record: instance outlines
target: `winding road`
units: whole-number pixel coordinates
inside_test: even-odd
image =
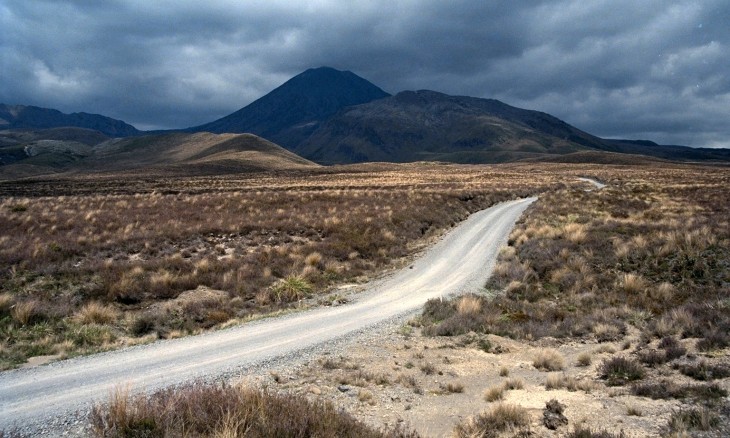
[[[215,378],[309,349],[417,310],[430,298],[479,290],[488,279],[499,251],[520,215],[537,198],[528,198],[499,204],[474,214],[449,232],[410,266],[386,278],[369,284],[353,303],[336,307],[319,308],[282,317],[266,319],[193,337],[164,341],[86,357],[72,359],[34,368],[14,370],[0,373],[0,428],[88,409],[91,404],[106,399],[114,387],[127,386],[133,391],[147,390],[180,383],[197,378]]]

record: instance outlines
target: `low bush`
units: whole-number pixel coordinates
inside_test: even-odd
[[[108,403],[94,406],[90,415],[94,435],[102,438],[199,436],[204,437],[224,436],[229,437],[315,436],[320,437],[417,437],[417,433],[402,428],[391,430],[377,430],[358,421],[326,402],[312,402],[294,395],[281,395],[240,387],[207,385],[197,383],[180,387],[160,390],[148,396],[143,395],[133,396],[124,391],[117,391]]]
[[[677,365],[676,368],[683,374],[699,381],[708,381],[730,377],[730,366],[722,364],[713,365],[704,360],[702,360],[695,364],[685,364]]]
[[[691,430],[710,431],[720,424],[720,418],[713,412],[706,407],[694,407],[679,410],[672,415],[669,421],[668,428],[673,432],[685,432]]]
[[[575,429],[566,435],[566,438],[627,438],[623,431],[617,434],[613,433],[603,430],[599,431],[583,426],[576,426]]]
[[[474,437],[491,438],[500,436],[500,433],[507,430],[525,428],[529,426],[529,415],[526,409],[519,406],[505,403],[499,403],[483,413],[469,419],[457,425],[454,430],[453,436],[459,438],[470,438]]]
[[[641,364],[632,359],[620,356],[617,356],[612,358],[604,360],[599,369],[600,377],[605,380],[609,386],[616,386],[623,385],[629,382],[641,379],[645,376],[645,371]]]

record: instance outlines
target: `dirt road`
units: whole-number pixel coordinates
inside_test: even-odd
[[[76,411],[84,411],[94,402],[106,399],[114,387],[127,386],[132,390],[146,390],[188,381],[196,378],[211,379],[255,366],[265,366],[265,362],[289,355],[297,355],[303,351],[348,335],[418,309],[430,298],[478,290],[485,284],[500,248],[519,216],[536,198],[530,198],[503,203],[474,214],[451,231],[410,266],[382,280],[372,283],[352,304],[303,312],[279,318],[273,318],[193,337],[160,342],[87,357],[73,359],[35,368],[8,371],[0,374],[0,429],[15,424],[19,425]]]

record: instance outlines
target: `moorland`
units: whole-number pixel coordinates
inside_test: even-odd
[[[515,228],[489,283],[479,293],[426,303],[422,314],[380,340],[378,348],[389,349],[403,358],[365,361],[356,347],[349,357],[329,358],[292,371],[290,382],[272,371],[265,395],[247,388],[192,385],[147,396],[124,395],[95,410],[91,419],[99,436],[119,436],[145,425],[167,431],[167,437],[194,426],[201,436],[216,436],[225,427],[240,432],[253,423],[229,421],[253,401],[274,415],[284,403],[301,424],[312,426],[314,412],[328,422],[351,421],[374,434],[416,435],[433,410],[427,407],[450,396],[460,397],[458,413],[441,420],[458,436],[523,436],[530,431],[541,436],[619,436],[623,428],[640,435],[721,433],[728,418],[728,298],[729,179],[727,167],[654,162],[640,165],[533,163],[475,166],[428,163],[359,165],[222,176],[176,177],[126,174],[84,175],[2,182],[0,186],[2,289],[0,301],[3,368],[16,367],[31,359],[51,360],[201,332],[283,311],[295,311],[350,299],[342,286],[361,283],[405,264],[416,253],[472,213],[504,200],[539,195]],[[391,390],[410,394],[400,413],[414,429],[377,430],[383,426],[378,409],[393,409]],[[555,432],[543,426],[543,407],[556,396],[567,404],[567,425]],[[576,413],[586,398],[622,402],[609,419]],[[330,402],[347,407],[354,419],[344,420],[331,412]],[[340,399],[342,382],[358,388],[358,398]],[[576,178],[591,177],[608,185],[599,191]],[[170,417],[169,405],[176,403],[194,404]],[[204,409],[213,401],[228,408],[215,414]],[[434,385],[432,375],[445,375],[451,379]],[[535,393],[543,406],[535,408]]]

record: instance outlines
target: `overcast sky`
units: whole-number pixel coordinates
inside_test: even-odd
[[[327,66],[352,71],[391,93],[405,90],[428,89],[453,94],[497,98],[511,105],[548,112],[588,132],[604,137],[649,139],[666,144],[730,148],[730,0],[657,1],[651,0],[460,1],[338,0],[185,1],[139,0],[72,1],[4,0],[0,3],[0,102],[56,108],[64,112],[93,112],[124,120],[141,129],[182,128],[211,121],[243,107],[309,67]]]

